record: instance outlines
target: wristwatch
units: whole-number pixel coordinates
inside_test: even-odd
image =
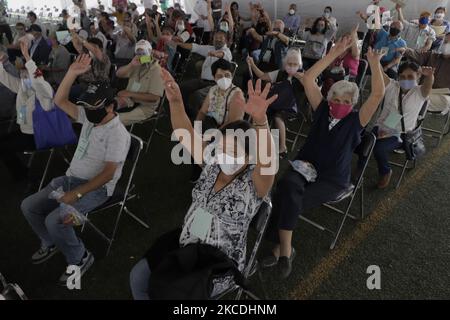
[[[83,196],[81,193],[77,193],[76,195],[79,201]]]

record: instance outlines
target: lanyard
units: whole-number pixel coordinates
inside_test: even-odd
[[[208,194],[206,203],[210,202],[213,198],[214,198],[220,193],[233,182],[237,179],[241,177],[247,172],[248,168],[248,165],[244,170],[231,180],[223,187],[218,191],[215,193],[211,195],[211,194],[214,189],[214,187],[217,182],[218,178],[220,174],[220,170],[215,179],[215,181]]]

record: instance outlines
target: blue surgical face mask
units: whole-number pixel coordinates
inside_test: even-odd
[[[429,23],[429,18],[427,17],[423,17],[419,19],[419,24],[424,25],[428,25]]]
[[[401,80],[399,81],[400,87],[404,90],[410,90],[416,86],[417,86],[417,81],[415,80]]]

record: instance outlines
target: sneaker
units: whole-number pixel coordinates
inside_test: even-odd
[[[48,260],[49,259],[58,252],[58,251],[57,247],[53,245],[54,246],[49,247],[45,247],[43,246],[36,252],[32,255],[31,260],[33,264],[40,264]]]
[[[94,262],[94,258],[93,254],[86,250],[86,251],[80,263],[75,266],[79,268],[80,268],[80,278],[84,275],[87,270],[91,267]],[[74,265],[68,265],[65,272],[60,276],[59,280],[59,284],[62,286],[67,286],[67,281],[69,277],[74,274],[73,273]]]
[[[282,279],[286,279],[290,274],[292,271],[292,262],[295,258],[296,256],[296,252],[294,248],[292,246],[292,251],[290,257],[283,256],[278,259],[278,267],[280,276]]]
[[[379,189],[385,189],[389,185],[391,178],[392,174],[392,170],[390,170],[389,173],[386,174],[380,177],[378,182],[377,187]]]
[[[395,148],[394,153],[399,154],[404,154],[405,152],[405,150],[403,149],[396,149]]]

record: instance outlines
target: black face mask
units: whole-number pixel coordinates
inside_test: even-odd
[[[400,29],[394,28],[391,27],[389,32],[390,34],[390,36],[395,37],[399,35],[401,31]]]
[[[94,110],[85,108],[84,110],[85,110],[86,117],[88,121],[94,124],[98,124],[104,119],[107,114],[107,112],[105,108],[96,109]]]

